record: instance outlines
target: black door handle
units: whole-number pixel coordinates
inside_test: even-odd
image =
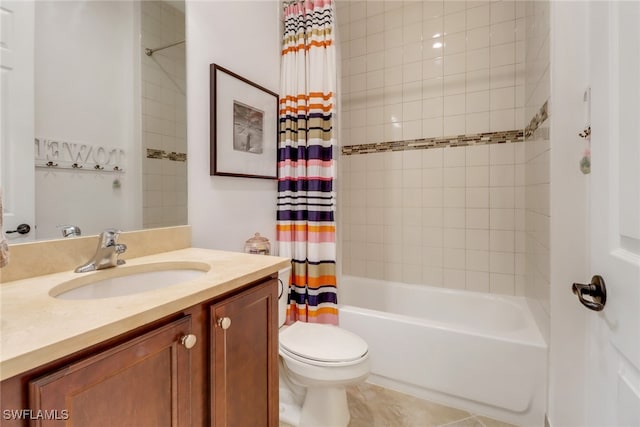
[[[30,232],[31,228],[28,224],[19,224],[16,230],[11,230],[4,232],[7,234],[15,233],[22,234],[27,234]]]
[[[586,284],[574,283],[572,286],[573,293],[577,295],[581,303],[588,308],[595,311],[602,311],[606,303],[606,288],[604,279],[598,275],[594,275],[590,284]],[[585,295],[589,296],[590,300],[585,298]]]

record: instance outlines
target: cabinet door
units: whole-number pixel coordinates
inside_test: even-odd
[[[278,350],[277,285],[275,280],[270,281],[216,304],[211,307],[211,330],[212,356],[210,369],[212,385],[211,405],[212,411],[212,425],[216,427],[256,427],[265,426],[276,427],[278,423]]]
[[[191,317],[185,317],[104,352],[72,364],[49,375],[30,381],[29,390],[32,424],[36,426],[128,427],[151,426],[155,427],[170,426],[190,426],[190,384],[191,366],[189,350],[181,344],[181,338],[191,332]]]

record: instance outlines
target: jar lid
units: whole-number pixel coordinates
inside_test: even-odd
[[[255,235],[246,241],[247,244],[252,243],[268,243],[269,241],[269,239],[260,235],[260,233],[256,232]]]

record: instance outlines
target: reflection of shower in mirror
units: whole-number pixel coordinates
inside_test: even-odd
[[[151,49],[152,48],[145,48],[145,54],[148,56],[152,56],[154,52],[166,49],[175,46],[185,43],[185,39],[177,42],[168,44],[160,47]]]
[[[4,189],[13,217],[4,226],[14,230],[21,223],[33,224],[30,235],[11,239],[12,243],[33,239],[60,238],[59,224],[73,224],[88,235],[100,233],[103,229],[115,226],[124,230],[187,224],[186,123],[186,75],[184,2],[126,0],[115,2],[71,0],[62,2],[17,2],[23,9],[14,11],[21,16],[20,24],[10,28],[12,41],[23,40],[19,64],[21,79],[8,79],[25,84],[2,92],[2,102],[15,113],[3,129],[12,141],[35,141],[35,147],[29,143],[2,147],[2,182],[12,184]],[[150,150],[171,155],[148,156]],[[152,56],[144,54],[148,48]]]

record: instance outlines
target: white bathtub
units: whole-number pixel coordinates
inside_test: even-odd
[[[546,374],[547,346],[523,298],[445,289],[435,287],[388,282],[358,277],[344,276],[340,282],[339,292],[340,310],[340,326],[359,335],[368,342],[372,366],[371,382],[419,397],[523,426],[543,426],[546,407]]]

